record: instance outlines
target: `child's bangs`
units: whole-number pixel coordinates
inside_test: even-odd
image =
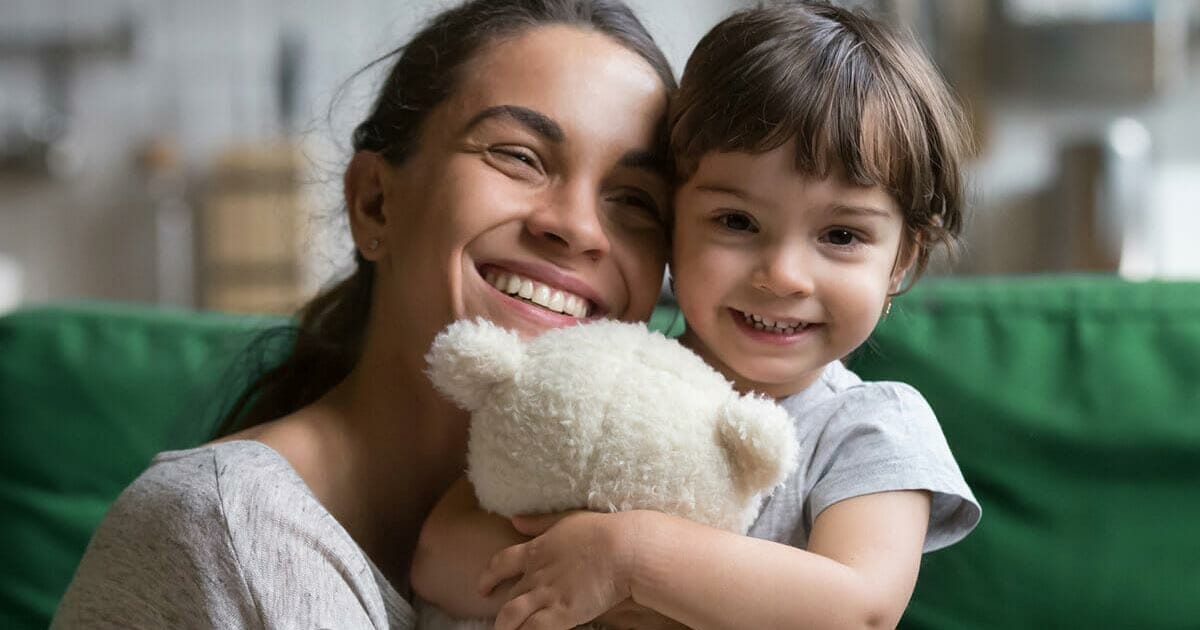
[[[764,55],[764,64],[753,64],[737,72],[724,68],[714,73],[717,78],[705,94],[689,94],[692,100],[679,110],[673,140],[680,176],[690,177],[700,156],[709,151],[767,153],[795,139],[795,164],[799,173],[818,178],[841,176],[854,185],[881,185],[906,207],[931,188],[930,150],[920,106],[912,93],[899,88],[899,80],[889,80],[860,48],[833,46],[820,53],[785,64]]]
[[[815,178],[840,177],[854,185],[882,187],[895,197],[902,207],[911,207],[916,200],[928,195],[933,186],[929,144],[919,105],[911,93],[898,88],[898,83],[880,75],[877,68],[867,66],[863,59],[851,58],[836,66],[828,67],[829,73],[819,77],[814,72],[813,81],[798,85],[790,120],[779,126],[773,134],[777,147],[793,137],[796,141],[796,166],[799,171]]]

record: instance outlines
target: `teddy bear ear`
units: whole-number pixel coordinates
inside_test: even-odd
[[[782,483],[797,465],[798,447],[795,437],[795,428],[787,412],[772,400],[751,395],[733,396],[722,406],[717,432],[744,489],[748,494],[757,494]]]
[[[500,327],[484,319],[464,320],[454,322],[437,335],[426,357],[429,377],[436,388],[466,410],[473,411],[481,407],[497,384],[511,380],[519,370],[524,357],[524,345],[517,333]]]

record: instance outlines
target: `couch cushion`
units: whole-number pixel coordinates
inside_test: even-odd
[[[0,318],[0,488],[0,537],[7,549],[0,567],[0,628],[45,628],[60,596],[69,581],[94,528],[116,496],[160,450],[189,447],[205,440],[235,386],[222,388],[225,380],[237,380],[240,352],[259,329],[282,320],[160,310],[143,307],[95,304],[26,310]]]
[[[864,378],[902,380],[922,391],[937,413],[954,453],[983,506],[982,524],[964,542],[926,557],[904,628],[1195,627],[1200,613],[1200,544],[1196,534],[1200,520],[1200,283],[1129,283],[1102,277],[1035,277],[930,281],[897,300],[893,312],[851,364]]]

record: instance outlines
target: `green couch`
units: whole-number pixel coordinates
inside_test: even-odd
[[[982,524],[965,542],[926,557],[904,628],[1181,628],[1200,626],[1200,481],[1200,283],[1129,283],[1106,277],[1051,276],[993,279],[929,279],[903,298],[852,364],[865,378],[904,380],[924,392],[936,411],[963,470],[985,508]],[[161,310],[138,306],[86,304],[28,309],[0,318],[0,535],[8,548],[0,565],[0,628],[44,628],[95,526],[115,496],[159,450],[191,446],[205,440],[241,382],[263,366],[242,350],[259,331],[281,320]],[[666,307],[656,314],[655,326],[678,330],[679,320]],[[264,356],[278,357],[284,346],[273,342]]]

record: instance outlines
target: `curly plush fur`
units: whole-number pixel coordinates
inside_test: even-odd
[[[468,451],[468,474],[483,508],[506,517],[583,508],[602,511],[654,509],[743,534],[755,519],[762,495],[783,481],[795,464],[797,447],[792,423],[784,410],[768,399],[737,393],[729,382],[690,350],[640,324],[605,321],[552,330],[528,342],[488,321],[458,321],[438,335],[427,358],[430,376],[436,388],[472,414]]]

